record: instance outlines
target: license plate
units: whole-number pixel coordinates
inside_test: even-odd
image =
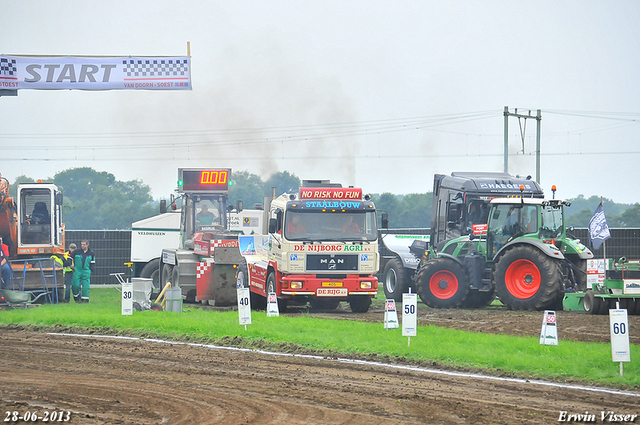
[[[347,296],[348,292],[346,288],[319,288],[316,293],[318,297],[340,297]]]
[[[322,282],[322,287],[342,287],[343,283],[341,282]]]

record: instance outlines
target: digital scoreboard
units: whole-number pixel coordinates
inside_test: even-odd
[[[213,192],[228,191],[231,175],[231,169],[179,169],[178,184],[178,192]]]

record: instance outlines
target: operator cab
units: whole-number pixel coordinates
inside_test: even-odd
[[[492,200],[490,214],[487,227],[487,250],[494,256],[505,245],[515,238],[529,235],[552,243],[563,238],[565,233],[563,207],[567,203],[560,200],[547,200],[526,198],[516,201],[506,198]]]
[[[52,247],[62,245],[62,220],[61,216],[62,200],[62,194],[58,192],[56,185],[40,183],[36,184],[19,184],[18,189],[18,218],[19,222],[18,243],[19,247],[42,246]]]
[[[226,227],[226,215],[225,210],[227,199],[226,194],[199,194],[197,195],[185,196],[186,208],[182,208],[182,221],[184,228],[186,239],[192,239],[194,233],[223,231]]]

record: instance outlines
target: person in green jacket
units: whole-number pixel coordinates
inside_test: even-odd
[[[72,282],[72,290],[75,302],[89,303],[90,283],[90,277],[95,265],[95,255],[89,247],[89,240],[82,240],[80,248],[70,253],[74,263],[74,268]]]

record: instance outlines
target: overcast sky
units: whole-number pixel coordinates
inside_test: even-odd
[[[175,187],[178,167],[224,167],[256,173],[266,180],[273,172],[290,171],[302,179],[326,179],[363,188],[365,192],[420,193],[432,190],[433,174],[457,171],[503,171],[504,107],[525,115],[541,109],[541,184],[549,196],[552,183],[558,186],[558,197],[601,196],[623,203],[640,202],[638,167],[640,156],[640,1],[346,1],[110,1],[0,1],[3,18],[0,55],[187,56],[187,41],[191,45],[193,91],[63,91],[21,90],[17,97],[0,97],[0,172],[11,181],[20,175],[44,179],[66,169],[85,166],[114,174],[118,180],[139,179],[151,186],[154,198],[166,198]],[[509,118],[509,173],[535,177],[536,120]]]

